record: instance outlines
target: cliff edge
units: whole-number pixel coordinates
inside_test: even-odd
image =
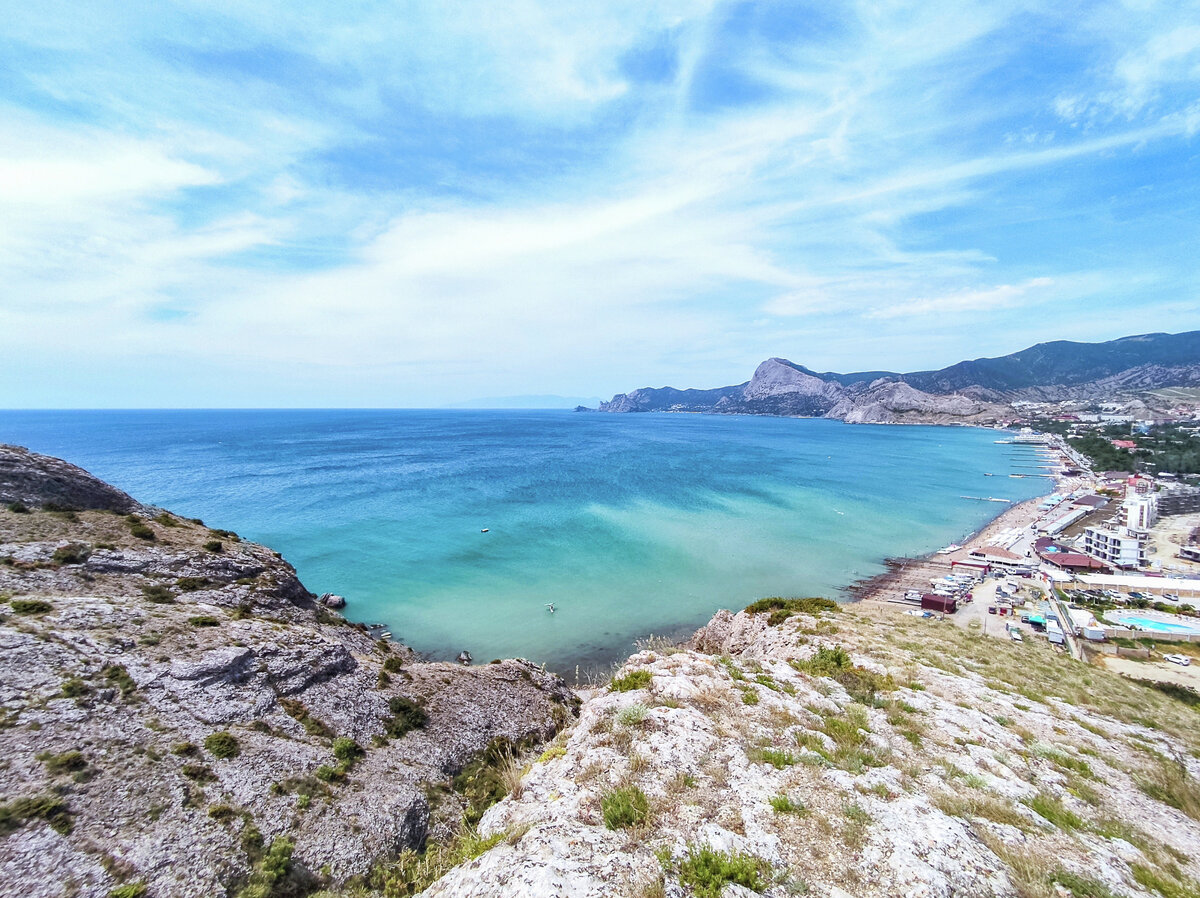
[[[481,785],[507,753],[546,740],[573,717],[577,700],[561,681],[528,662],[513,660],[477,667],[421,662],[405,647],[379,640],[318,603],[279,554],[227,532],[144,505],[72,465],[18,448],[0,445],[0,861],[0,894],[26,896],[180,896],[308,894],[318,887],[366,879],[403,852],[452,835],[459,819],[493,795]]]

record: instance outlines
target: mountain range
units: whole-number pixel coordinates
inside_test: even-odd
[[[1013,401],[1106,400],[1119,393],[1185,386],[1200,386],[1200,330],[1177,334],[1158,333],[1132,336],[1101,343],[1045,342],[1006,356],[963,361],[943,369],[905,373],[874,371],[852,373],[818,372],[780,357],[763,361],[746,383],[706,390],[647,387],[615,396],[597,408],[603,412],[693,412],[838,418],[853,423],[1000,423],[1014,418]]]

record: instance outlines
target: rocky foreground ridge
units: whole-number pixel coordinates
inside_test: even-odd
[[[183,896],[307,894],[320,887],[369,877],[379,864],[453,832],[463,814],[494,788],[498,765],[507,749],[543,742],[573,717],[577,700],[559,679],[524,661],[505,661],[477,667],[421,662],[406,648],[372,637],[317,602],[277,552],[143,504],[70,464],[0,445],[0,894],[7,896]]]
[[[1061,341],[1041,344],[1008,356],[965,361],[944,369],[903,374],[879,371],[844,374],[814,371],[783,358],[772,358],[761,363],[747,383],[707,390],[680,390],[669,387],[637,389],[600,404],[599,412],[637,412],[660,411],[822,417],[857,423],[998,424],[1019,416],[1011,403],[1020,401],[1109,400],[1118,395],[1134,396],[1169,387],[1200,386],[1200,331],[1177,334],[1146,334],[1094,345]]]
[[[1069,659],[1045,643],[1017,645],[883,609],[823,610],[802,599],[791,606],[811,611],[720,614],[685,647],[653,646],[630,658],[609,687],[584,703],[578,722],[558,736],[511,795],[484,814],[480,834],[503,841],[451,872],[425,893],[432,898],[506,895],[652,898],[815,895],[837,898],[993,898],[1095,898],[1200,896],[1200,712],[1154,688]]]

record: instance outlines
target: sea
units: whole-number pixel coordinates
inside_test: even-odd
[[[522,656],[571,678],[597,675],[650,634],[674,638],[703,624],[719,608],[737,609],[765,595],[842,597],[848,583],[880,573],[887,557],[923,554],[966,537],[1008,507],[987,497],[1020,501],[1051,490],[1028,447],[997,443],[1003,432],[963,427],[852,425],[830,420],[681,414],[613,414],[511,410],[141,410],[133,411],[0,411],[0,441],[67,459],[144,501],[271,546],[293,564],[309,590],[345,595],[351,620],[386,624],[396,638],[434,659],[450,659],[467,649],[477,661]]]

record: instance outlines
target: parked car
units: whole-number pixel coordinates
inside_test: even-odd
[[[993,615],[997,613],[997,608],[993,605],[988,607],[988,613]]]
[[[1190,666],[1190,658],[1180,654],[1168,654],[1163,657],[1166,661],[1184,666]]]

